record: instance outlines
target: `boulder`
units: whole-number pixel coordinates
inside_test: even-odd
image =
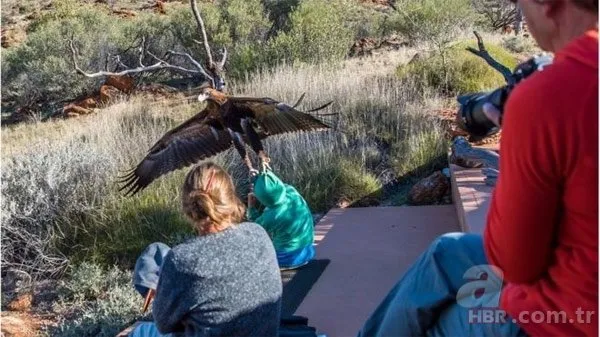
[[[115,87],[107,84],[101,86],[99,91],[100,93],[99,101],[104,104],[108,103],[113,100],[114,100],[120,95],[122,91]]]
[[[415,205],[430,205],[439,203],[446,195],[450,186],[449,179],[440,171],[436,171],[435,173],[423,179],[413,186],[409,192],[408,199],[409,203]]]
[[[105,85],[111,86],[125,93],[130,93],[134,90],[135,86],[135,80],[131,77],[126,75],[120,76],[114,75],[110,75],[106,77],[104,84]]]
[[[88,97],[81,99],[67,105],[63,108],[63,117],[68,118],[75,117],[92,113],[95,108],[97,107],[98,103],[95,97]]]
[[[451,147],[451,154],[449,159],[450,163],[467,168],[490,168],[498,170],[499,168],[499,154],[496,152],[491,150],[480,148],[475,148],[463,137],[459,136],[453,140]]]

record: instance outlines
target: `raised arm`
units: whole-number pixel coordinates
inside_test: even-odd
[[[533,82],[525,83],[514,91],[506,106],[504,118],[501,145],[499,177],[492,198],[485,231],[485,250],[490,263],[500,268],[504,274],[504,280],[513,283],[530,283],[541,277],[550,263],[552,246],[559,215],[562,154],[561,145],[564,141],[557,123],[552,114],[553,107],[548,105],[547,97],[553,89],[540,90],[538,84],[540,79],[532,78]]]

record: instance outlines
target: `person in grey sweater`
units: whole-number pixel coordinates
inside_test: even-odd
[[[186,177],[182,192],[182,204],[184,213],[194,226],[198,236],[172,248],[164,256],[159,256],[161,263],[152,311],[155,327],[161,335],[180,336],[277,336],[280,319],[282,284],[275,251],[268,234],[260,225],[249,222],[241,222],[245,213],[245,207],[237,197],[231,177],[217,165],[208,163],[193,168]],[[158,256],[155,249],[146,249]]]

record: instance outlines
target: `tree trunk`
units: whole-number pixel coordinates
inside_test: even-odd
[[[523,14],[521,8],[517,6],[517,11],[514,24],[514,31],[517,36],[521,34],[523,29]]]

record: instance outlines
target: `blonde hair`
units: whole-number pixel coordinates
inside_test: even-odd
[[[186,177],[182,190],[181,198],[183,211],[186,216],[192,223],[197,231],[202,234],[208,232],[212,229],[220,231],[226,228],[231,224],[236,224],[243,220],[245,213],[245,206],[237,196],[235,190],[232,177],[219,166],[210,162],[196,166],[190,170]]]

